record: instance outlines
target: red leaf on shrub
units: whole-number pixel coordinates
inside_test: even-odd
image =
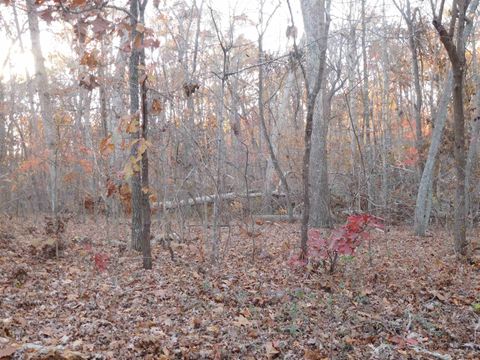
[[[320,229],[314,228],[308,230],[308,255],[311,260],[325,260],[330,263],[330,269],[334,269],[337,259],[337,255],[353,255],[357,247],[361,244],[363,240],[368,239],[368,229],[373,228],[384,229],[383,220],[369,214],[356,214],[348,217],[346,224],[339,228],[332,231],[331,235],[327,238],[323,237]],[[289,261],[289,265],[304,266],[309,262],[305,259],[301,259],[298,257],[292,257]]]
[[[306,266],[308,263],[308,259],[304,258],[303,260],[299,255],[294,255],[288,260],[288,264],[291,266]]]
[[[108,263],[109,257],[107,254],[99,253],[98,253],[93,256],[93,258],[94,264],[96,269],[100,272],[102,272],[106,270]]]

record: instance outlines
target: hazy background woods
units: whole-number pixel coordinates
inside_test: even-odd
[[[480,101],[477,44],[478,34],[475,2],[457,1],[443,5],[412,0],[356,1],[291,1],[291,14],[287,1],[259,0],[242,3],[222,1],[108,1],[3,1],[0,10],[1,45],[0,64],[0,211],[21,216],[44,214],[105,215],[115,221],[131,214],[132,206],[142,210],[147,201],[154,211],[151,219],[185,229],[189,223],[213,224],[214,230],[231,221],[242,220],[253,226],[252,214],[301,216],[306,198],[310,201],[310,227],[331,226],[355,212],[368,212],[381,217],[389,224],[415,224],[415,232],[424,235],[429,223],[451,224],[459,176],[454,144],[464,143],[463,181],[466,225],[476,225],[479,212],[479,169],[477,165],[478,111]],[[453,70],[449,56],[432,21],[441,14],[460,55],[464,38],[465,65],[461,76]],[[305,198],[305,126],[310,104],[313,108],[309,171],[310,194]],[[454,111],[463,108],[464,137],[460,140]],[[452,104],[452,84],[462,77],[461,99]],[[316,83],[318,95],[309,102]]]

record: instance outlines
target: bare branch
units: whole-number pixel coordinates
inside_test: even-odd
[[[432,22],[433,25],[437,31],[440,37],[440,39],[445,48],[452,63],[452,65],[454,64],[458,64],[460,63],[460,59],[457,53],[457,50],[452,38],[445,28],[437,19],[436,17]]]

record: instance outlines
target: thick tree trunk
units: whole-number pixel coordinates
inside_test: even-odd
[[[451,69],[443,87],[443,91],[439,102],[435,117],[433,133],[431,137],[431,142],[419,186],[415,208],[414,225],[415,234],[424,237],[429,223],[432,200],[433,173],[437,156],[439,150],[448,113],[448,104],[452,95],[453,85],[453,72]],[[472,30],[473,23],[469,21],[462,32],[463,42],[465,42]],[[479,4],[479,0],[475,0],[470,4],[469,11],[470,14],[474,14]]]
[[[143,269],[152,269],[151,238],[151,215],[150,196],[151,194],[149,180],[149,167],[148,148],[142,153],[141,164],[141,174],[142,196],[141,202],[142,206],[142,210],[141,214],[142,218],[142,230],[141,239],[142,243],[143,265]],[[141,101],[142,123],[141,131],[143,140],[147,142],[149,124],[147,94],[147,78],[145,73],[146,69],[145,49],[143,45],[144,43],[144,35],[142,31],[141,36],[141,41],[142,47],[139,53],[139,62],[142,67],[143,80],[141,82]],[[142,24],[145,24],[145,8],[147,4],[147,0],[143,0],[139,8],[140,12],[140,20]]]
[[[303,74],[307,96],[307,111],[305,123],[304,144],[304,154],[302,164],[303,198],[304,204],[304,208],[301,227],[301,258],[306,258],[308,255],[308,231],[310,219],[310,171],[312,140],[312,135],[315,109],[318,95],[322,87],[323,83],[327,45],[327,40],[329,25],[329,16],[328,12],[330,1],[321,0],[317,2],[312,0],[302,0],[301,4],[305,30],[307,34],[307,40],[309,32],[314,41],[309,44],[319,44],[320,54],[316,56],[310,52],[307,55],[307,63],[306,70],[302,63],[299,64]],[[294,44],[296,57],[300,58],[298,48],[295,41]],[[290,7],[290,13],[292,17],[292,26],[293,24],[293,16]]]
[[[6,195],[10,192],[4,190],[4,187],[7,187],[6,178],[6,166],[4,162],[6,158],[6,152],[7,148],[5,144],[6,144],[6,118],[5,114],[4,109],[0,109],[0,205],[0,210],[4,210],[1,205],[5,204],[8,200]],[[0,75],[0,103],[4,103],[5,98],[3,79]],[[23,138],[21,143],[24,144]]]
[[[474,104],[476,111],[470,133],[470,142],[467,155],[465,173],[466,209],[466,215],[468,219],[471,209],[471,194],[472,194],[470,181],[473,170],[474,171],[478,148],[478,143],[480,132],[480,75],[479,73],[477,51],[474,51],[472,57],[472,69],[475,88]],[[476,42],[473,40],[473,48],[476,49]]]
[[[38,17],[34,0],[26,0],[28,20],[32,49],[35,65],[35,77],[38,95],[40,102],[41,115],[43,124],[44,137],[49,153],[48,157],[49,171],[49,175],[48,180],[50,196],[50,205],[52,214],[56,216],[58,210],[57,205],[57,155],[57,146],[58,136],[53,116],[53,106],[49,89],[49,81],[46,70],[44,57],[42,52],[42,48],[40,39],[39,24]]]
[[[463,61],[460,69],[454,69],[454,84],[453,97],[454,119],[454,151],[456,175],[455,213],[454,220],[454,231],[455,249],[457,253],[463,256],[467,255],[468,247],[466,236],[466,210],[465,179],[466,181],[465,170],[466,161],[465,152],[465,124],[463,103],[464,79],[464,74],[463,67],[466,61]]]
[[[131,179],[132,203],[131,245],[134,250],[138,251],[142,251],[142,208],[143,198],[141,188],[141,171],[134,171]],[[139,57],[139,50],[134,46],[132,46],[129,65],[129,80],[130,102],[130,116],[140,121],[139,81],[138,73]],[[138,0],[131,0],[130,4],[131,24],[131,40],[133,45],[138,34],[136,27],[138,20],[138,11],[139,5]],[[132,143],[137,141],[131,148],[131,157],[130,162],[137,158],[138,141],[140,138],[140,128],[135,133],[131,134]]]
[[[6,124],[6,118],[5,113],[2,108],[1,110],[0,108],[0,176],[3,176],[3,162],[5,158],[6,152],[6,130],[5,126]],[[0,103],[4,103],[5,99],[4,87],[3,82],[3,80],[0,76]]]
[[[450,25],[450,31],[446,30],[441,21],[441,14],[433,19],[433,24],[437,31],[451,62],[453,75],[453,107],[454,129],[454,152],[456,175],[455,209],[454,220],[454,229],[455,251],[460,256],[467,256],[469,251],[466,236],[466,220],[465,167],[466,163],[465,150],[465,124],[463,99],[465,70],[466,66],[465,49],[465,36],[464,32],[467,21],[466,13],[469,0],[459,0],[454,3],[455,9],[453,10]],[[455,26],[456,24],[456,32],[454,35]],[[441,7],[443,10],[443,1]]]
[[[432,198],[432,188],[435,164],[440,147],[447,118],[448,111],[448,104],[451,98],[453,82],[453,73],[450,71],[443,87],[444,90],[440,98],[436,113],[433,132],[431,138],[431,142],[421,178],[417,195],[414,218],[414,231],[417,236],[425,236],[429,221]]]
[[[311,177],[311,214],[309,222],[310,226],[317,227],[329,228],[333,226],[333,222],[330,207],[330,193],[328,177],[328,155],[327,150],[328,128],[328,116],[329,110],[326,103],[325,94],[322,93],[317,100],[314,116],[322,117],[313,122],[312,138],[311,167],[310,171]]]
[[[309,168],[309,181],[310,183],[309,194],[311,205],[309,220],[309,225],[315,227],[332,227],[332,221],[330,207],[330,195],[328,179],[327,135],[328,131],[328,119],[324,118],[323,93],[320,89],[317,100],[317,94],[315,94],[315,99],[308,99],[314,102],[312,122],[312,133],[310,141],[311,153],[308,159],[310,163]],[[328,27],[329,23],[328,14],[330,2],[326,3],[325,0],[316,1],[310,0],[302,0],[301,5],[306,37],[307,49],[306,74],[310,88],[308,92],[312,92],[316,82],[324,83],[324,64],[326,59]]]

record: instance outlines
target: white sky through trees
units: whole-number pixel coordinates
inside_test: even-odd
[[[16,33],[11,7],[0,6],[1,20],[0,27],[8,27],[8,31],[0,31],[0,74],[6,80],[13,76],[24,79],[26,68],[32,75],[34,71],[34,64],[30,49],[31,45],[26,20],[25,10],[22,2],[17,2],[16,6],[20,22],[20,28],[23,29],[22,39],[25,52],[22,52]],[[223,31],[227,31],[232,17],[245,16],[249,19],[235,24],[235,36],[243,34],[246,38],[256,43],[257,39],[257,30],[255,26],[259,19],[259,2],[254,0],[206,0],[204,6],[203,27],[211,27],[210,6],[217,16],[217,22]],[[286,30],[290,20],[286,0],[265,0],[264,11],[264,18],[267,19],[275,8],[279,5],[270,22],[264,37],[264,48],[268,51],[276,53],[284,52],[287,46]],[[71,41],[73,41],[63,29],[71,26],[60,22],[55,22],[48,24],[40,18],[41,37],[43,50],[49,67],[55,57],[66,57],[70,56]],[[296,25],[298,29],[302,27],[300,8],[297,0],[292,0]],[[147,27],[149,21],[148,16],[155,13],[150,0],[150,9],[147,9]],[[168,12],[168,1],[166,6],[162,4],[164,12]],[[119,7],[122,2],[115,1]]]
[[[30,41],[26,19],[24,2],[16,1],[17,11],[20,21],[20,27],[23,32],[22,40],[26,52],[22,53],[16,33],[11,6],[0,5],[0,27],[8,31],[0,31],[0,73],[6,81],[12,76],[24,77],[26,67],[33,75],[33,61],[30,51]],[[256,25],[259,21],[260,0],[205,0],[203,11],[203,27],[213,31],[209,7],[213,9],[217,17],[217,21],[223,32],[227,31],[233,17],[245,16],[248,20],[235,22],[235,36],[242,35],[256,44],[258,35]],[[291,22],[286,0],[264,0],[264,20],[268,19],[273,11],[277,8],[270,21],[264,36],[264,50],[276,54],[283,54],[291,44],[292,40],[288,40],[286,36],[287,27]],[[64,27],[72,27],[62,22],[54,22],[50,25],[40,19],[42,45],[47,62],[47,66],[51,66],[52,59],[56,57],[71,57],[71,45],[73,41],[70,31],[64,31]],[[360,6],[360,1],[354,0],[332,0],[332,29],[343,26],[348,20],[348,14],[352,8]],[[373,10],[377,15],[381,16],[383,7],[389,21],[401,21],[401,16],[391,0],[368,1],[368,8]],[[298,37],[301,37],[303,26],[299,0],[291,0]],[[153,8],[153,2],[150,0],[147,12],[147,27],[158,13]],[[422,1],[411,0],[412,6],[421,6],[424,16],[430,16],[430,11]],[[166,14],[177,2],[161,1],[160,6]],[[109,1],[119,6],[125,6],[126,1],[117,1]],[[352,11],[357,16],[359,11]],[[187,4],[191,4],[191,0],[187,0]],[[196,0],[198,5],[201,0]],[[402,0],[397,1],[403,4]]]

